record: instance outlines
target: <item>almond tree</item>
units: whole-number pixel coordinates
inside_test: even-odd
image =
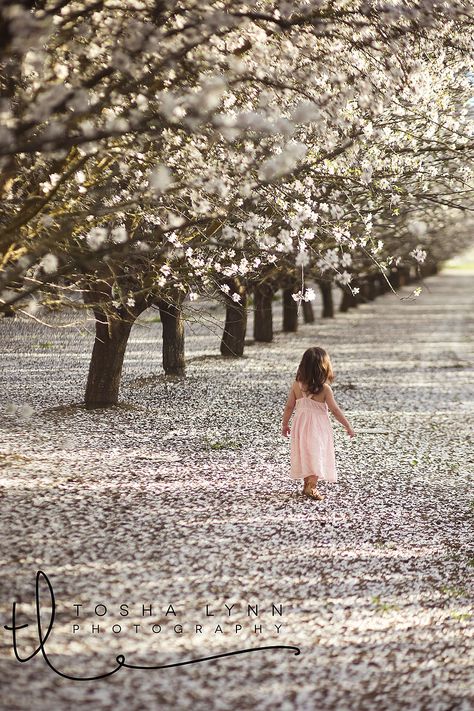
[[[328,260],[341,284],[351,282],[344,264],[360,251],[381,269],[394,257],[386,236],[399,233],[405,217],[427,203],[426,221],[434,220],[437,209],[471,209],[470,173],[466,162],[473,148],[464,105],[469,94],[470,38],[473,14],[468,3],[441,4],[389,2],[378,8],[358,2],[307,2],[287,4],[262,2],[143,2],[108,5],[74,0],[58,3],[9,3],[1,7],[4,41],[0,56],[3,80],[0,182],[4,197],[0,226],[2,309],[24,305],[40,288],[51,298],[70,305],[69,293],[78,288],[96,315],[97,341],[111,340],[104,349],[96,343],[88,389],[90,406],[116,403],[121,365],[131,324],[142,308],[157,303],[176,343],[167,358],[180,371],[180,311],[185,294],[220,293],[239,310],[240,331],[223,340],[223,352],[240,354],[243,346],[245,306],[239,288],[280,266],[284,279],[289,258],[325,265]],[[293,294],[287,289],[287,297],[307,298],[309,292]],[[114,373],[114,384],[108,388],[106,371]],[[34,310],[36,300],[29,301],[25,310]]]

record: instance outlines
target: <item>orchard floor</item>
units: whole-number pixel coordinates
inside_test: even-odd
[[[134,329],[127,353],[121,394],[123,406],[107,411],[86,411],[80,407],[92,341],[91,325],[73,314],[56,320],[56,328],[10,319],[0,320],[3,406],[0,471],[4,492],[1,513],[2,539],[2,667],[4,708],[11,711],[124,710],[356,710],[467,710],[472,708],[474,549],[473,545],[474,319],[474,273],[445,272],[426,280],[418,300],[403,299],[414,287],[406,287],[333,319],[300,326],[297,334],[281,333],[281,311],[275,307],[277,333],[271,345],[248,343],[244,359],[226,360],[218,355],[222,314],[220,306],[203,323],[187,323],[187,376],[181,380],[166,379],[161,373],[160,326],[150,311]],[[280,436],[281,416],[291,380],[304,349],[317,343],[329,349],[336,372],[334,393],[358,434],[352,441],[333,419],[339,480],[320,487],[328,496],[323,503],[301,498],[300,485],[289,479],[289,442]],[[10,633],[3,629],[11,616],[11,601],[18,601],[18,624],[31,624],[18,632],[21,653],[25,656],[35,640],[34,586],[36,570],[45,571],[55,591],[57,618],[45,649],[55,667],[72,676],[95,676],[114,670],[118,653],[132,665],[166,665],[251,648],[255,651],[170,668],[147,670],[123,668],[107,679],[73,682],[52,672],[39,654],[24,665],[13,659]],[[7,403],[34,407],[30,419],[7,413]],[[43,627],[48,623],[48,593],[41,584]],[[287,648],[255,649],[276,644],[299,647],[300,655]],[[99,603],[108,607],[104,617],[93,613]],[[153,605],[152,616],[142,616],[142,605]],[[247,604],[258,605],[258,618],[248,613]],[[120,616],[121,604],[129,604],[129,616]],[[272,616],[272,603],[283,612]]]

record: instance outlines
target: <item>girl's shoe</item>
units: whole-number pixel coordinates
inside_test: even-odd
[[[310,489],[312,490],[304,490],[303,493],[304,495],[314,499],[320,501],[324,500],[325,496],[319,493],[319,491],[315,488]]]

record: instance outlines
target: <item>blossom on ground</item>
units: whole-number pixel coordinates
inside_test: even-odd
[[[28,404],[24,404],[20,406],[19,406],[17,410],[17,414],[22,418],[27,419],[31,417],[33,415],[34,411],[33,407],[32,407]]]

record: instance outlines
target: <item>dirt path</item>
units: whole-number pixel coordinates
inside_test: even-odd
[[[329,710],[468,709],[473,656],[473,548],[474,314],[474,275],[445,273],[429,279],[417,301],[400,301],[390,294],[330,321],[303,326],[297,335],[278,333],[272,345],[248,345],[245,358],[232,362],[218,357],[219,334],[198,324],[188,325],[186,380],[171,382],[160,376],[159,324],[148,322],[135,328],[127,355],[122,397],[128,406],[107,412],[87,412],[70,405],[81,398],[91,340],[82,328],[48,329],[40,325],[0,322],[5,401],[30,404],[36,412],[26,421],[3,412],[0,477],[4,488],[1,521],[3,543],[2,621],[9,617],[11,600],[19,601],[20,623],[34,624],[34,578],[38,568],[46,572],[55,590],[58,617],[46,647],[54,665],[72,675],[98,675],[116,667],[115,657],[122,652],[129,664],[166,664],[268,645],[299,646],[299,657],[285,649],[262,650],[195,664],[152,671],[122,669],[109,679],[77,683],[56,676],[38,656],[23,666],[13,659],[9,635],[2,629],[2,670],[5,708],[50,710],[235,709]],[[303,499],[288,475],[289,444],[280,435],[280,419],[289,386],[304,348],[317,343],[329,349],[336,371],[335,394],[359,435],[351,441],[334,421],[339,481],[324,488],[327,498],[322,504]],[[93,614],[97,604],[107,605],[106,616]],[[18,633],[34,642],[33,626]],[[120,604],[129,604],[129,616],[120,616]],[[152,615],[142,615],[142,605],[153,606]],[[258,604],[258,619],[247,609]]]

